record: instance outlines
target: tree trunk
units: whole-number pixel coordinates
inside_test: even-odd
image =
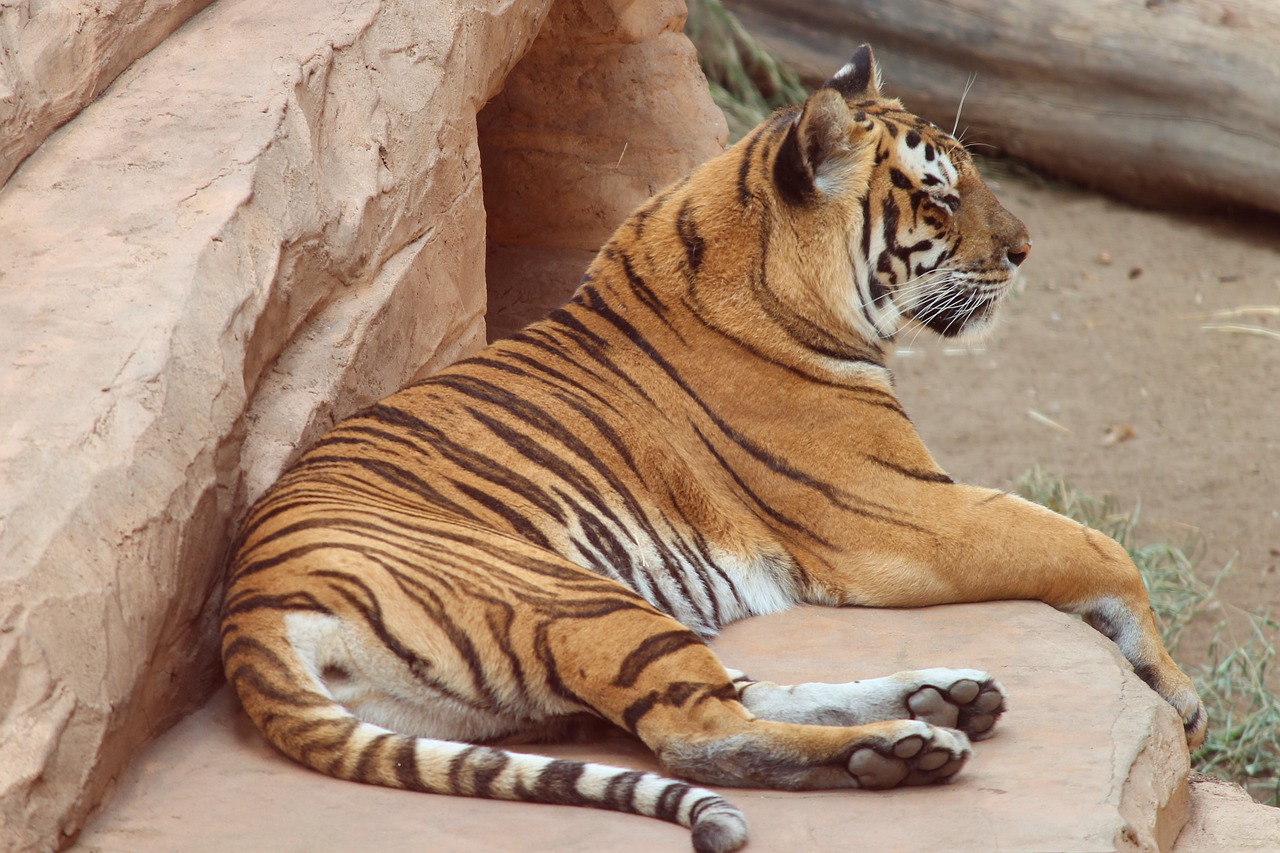
[[[874,46],[886,80],[885,91],[945,129],[953,127],[978,154],[993,146],[1052,174],[1144,204],[1175,207],[1248,206],[1280,213],[1280,5],[1273,0],[731,0],[728,4],[744,23],[808,79],[821,80],[841,66],[860,42]]]

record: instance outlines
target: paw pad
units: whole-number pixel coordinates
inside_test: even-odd
[[[981,681],[967,678],[959,679],[950,684],[929,684],[921,687],[907,697],[906,704],[912,718],[937,726],[959,729],[976,740],[989,736],[997,720],[1004,710],[1004,696],[999,684],[989,677]]]
[[[951,700],[961,705],[971,704],[979,695],[980,691],[980,685],[976,682],[965,679],[956,682],[948,692]]]
[[[968,741],[961,732],[948,732],[930,727],[926,735],[910,734],[888,743],[863,746],[854,750],[847,763],[848,770],[859,788],[882,789],[905,785],[919,785],[946,781],[960,770],[970,755]]]

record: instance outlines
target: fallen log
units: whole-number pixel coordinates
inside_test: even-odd
[[[860,0],[728,0],[745,25],[810,82],[825,79],[863,41],[873,44],[887,79],[886,90],[945,129],[956,128],[979,154],[991,146],[1053,175],[1147,205],[1167,207],[1253,207],[1280,213],[1280,5],[1271,0]]]

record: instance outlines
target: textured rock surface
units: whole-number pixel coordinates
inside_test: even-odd
[[[1169,850],[1186,817],[1186,755],[1179,723],[1172,711],[1136,678],[1108,642],[1082,624],[1037,603],[1005,602],[907,611],[806,609],[750,620],[729,627],[715,646],[725,662],[772,681],[841,680],[933,665],[974,666],[994,671],[1011,698],[998,735],[977,745],[974,758],[952,785],[885,792],[783,792],[725,789],[724,794],[746,811],[752,834],[749,851],[1001,851],[1005,853]],[[688,831],[656,820],[589,810],[421,795],[338,782],[293,764],[266,745],[224,689],[211,704],[148,749],[122,783],[119,798],[82,836],[81,850],[109,853],[246,849],[329,851],[368,849],[387,851],[618,851],[687,853]],[[652,756],[632,740],[541,749],[561,757],[593,758],[636,768],[656,769]]]
[[[1177,839],[1173,853],[1273,853],[1280,848],[1280,809],[1261,805],[1253,801],[1244,789],[1235,784],[1193,773],[1190,785],[1190,807],[1187,825]]]
[[[483,340],[485,226],[475,116],[535,39],[551,3],[358,1],[337,6],[312,0],[285,5],[221,0],[127,70],[95,103],[45,141],[0,191],[0,610],[0,850],[56,848],[73,834],[138,747],[203,700],[217,679],[215,645],[221,563],[237,516],[295,453],[337,417],[477,347]],[[640,47],[645,33],[678,27],[678,8],[665,8],[648,31],[638,3],[599,4]],[[696,109],[706,110],[705,84],[695,72],[663,85],[682,86]],[[601,101],[625,104],[629,95],[604,89]],[[627,87],[658,69],[635,66]],[[597,27],[577,37],[600,42]]]
[[[100,94],[130,63],[142,56],[212,0],[126,0],[47,2],[36,0],[11,0],[0,4],[0,186],[9,177],[18,164],[52,132]]]
[[[728,135],[723,116],[703,93],[691,94],[687,80],[701,77],[693,47],[681,33],[685,15],[683,0],[626,3],[601,0],[563,0],[554,7],[535,44],[479,118],[488,223],[489,337],[501,337],[563,302],[578,283],[593,255],[627,214],[656,191],[721,150]]]

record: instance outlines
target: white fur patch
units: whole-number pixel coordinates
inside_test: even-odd
[[[907,142],[907,134],[901,134],[898,138],[898,159],[903,171],[925,190],[945,192],[953,190],[959,175],[958,170],[943,150],[923,140],[913,147]],[[932,161],[926,156],[927,147],[932,149],[934,153]],[[929,183],[929,178],[934,179],[937,183]]]
[[[742,693],[742,703],[756,716],[768,720],[803,724],[856,725],[907,718],[909,714],[907,703],[909,697],[924,687],[932,687],[944,694],[962,680],[982,684],[991,678],[984,670],[934,668],[924,670],[904,672],[889,676],[839,684],[809,683],[788,686],[764,682],[751,685]]]
[[[833,76],[834,79],[843,79],[852,75],[856,71],[856,66],[851,61],[842,66]]]
[[[333,696],[320,674],[327,666],[342,665],[348,659],[340,636],[341,622],[337,617],[307,612],[291,612],[284,616],[286,637],[324,694]]]
[[[726,622],[739,618],[783,611],[792,608],[800,600],[800,591],[795,588],[790,575],[785,566],[786,556],[763,553],[749,557],[733,554],[713,548],[712,553],[715,562],[732,580],[737,596],[742,602],[742,611],[727,614]],[[722,596],[726,600],[731,600],[732,596]]]
[[[295,611],[285,615],[286,636],[310,672],[319,690],[364,722],[413,736],[473,742],[509,734],[513,729],[512,717],[504,713],[480,710],[415,677],[402,660],[369,634],[330,615]],[[578,710],[566,704],[546,711],[548,715]],[[452,687],[465,697],[468,686],[464,680]],[[439,672],[439,677],[448,678],[447,672]]]
[[[1140,626],[1134,614],[1119,598],[1108,596],[1071,608],[1075,612],[1083,614],[1087,619],[1092,617],[1103,621],[1118,633],[1111,638],[1128,661],[1133,662],[1142,659],[1142,634]]]

